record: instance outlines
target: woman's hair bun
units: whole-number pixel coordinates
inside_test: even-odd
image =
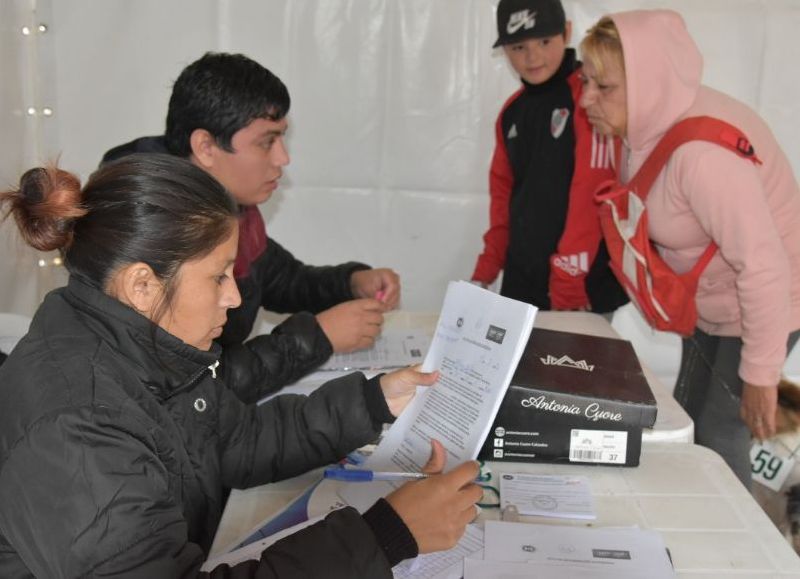
[[[79,178],[72,174],[53,166],[44,168],[40,167],[28,170],[21,177],[18,189],[0,194],[0,204],[9,204],[8,214],[13,215],[22,236],[28,244],[37,249],[44,251],[67,248],[71,242],[75,220],[87,212],[81,205],[82,195]]]

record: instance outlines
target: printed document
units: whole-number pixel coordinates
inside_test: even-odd
[[[419,388],[416,396],[391,428],[367,462],[367,467],[377,470],[419,472],[430,456],[430,439],[437,438],[448,451],[448,468],[452,468],[464,461],[476,458],[501,403],[531,332],[536,311],[534,306],[504,297],[466,282],[450,282],[436,330],[423,367],[427,371],[440,370],[440,378],[431,388]]]
[[[430,457],[431,439],[440,440],[447,452],[447,471],[466,461],[476,458],[496,415],[529,338],[537,309],[531,305],[504,297],[467,282],[460,281],[449,284],[435,333],[423,365],[425,371],[440,370],[439,380],[432,386],[418,388],[416,396],[386,434],[364,466],[378,471],[419,472]],[[386,494],[394,488],[389,483],[361,483],[357,485],[350,484],[339,492],[346,502],[362,510],[372,504],[376,498]]]
[[[376,340],[372,347],[354,352],[333,354],[324,364],[319,367],[317,371],[333,371],[378,370],[403,367],[422,363],[431,341],[431,337],[422,330],[385,330]]]
[[[620,572],[613,569],[601,569],[580,567],[533,565],[525,563],[496,561],[467,558],[464,562],[464,568],[463,579],[601,579],[641,579],[645,576],[649,579],[650,575],[642,575],[636,572]]]
[[[526,563],[534,569],[544,569],[550,566],[590,568],[597,571],[607,572],[611,570],[619,576],[626,574],[651,579],[674,579],[675,575],[661,535],[657,531],[634,528],[590,528],[567,526],[541,525],[495,521],[486,521],[485,526],[485,560]]]
[[[392,570],[395,579],[463,579],[463,560],[470,556],[481,556],[483,547],[483,530],[477,525],[471,524],[467,526],[464,534],[455,547],[448,550],[420,555],[416,558],[404,561],[395,566]]]
[[[588,477],[583,476],[545,475],[518,473],[505,473],[500,476],[500,489],[501,509],[511,505],[515,506],[519,514],[550,517],[580,519],[596,519]]]

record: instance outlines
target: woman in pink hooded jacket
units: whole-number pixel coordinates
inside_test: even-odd
[[[683,118],[705,115],[718,118],[739,128],[749,139],[763,164],[757,165],[714,143],[691,141],[676,149],[651,188],[646,203],[649,220],[649,235],[664,260],[677,274],[689,271],[712,240],[720,248],[701,275],[696,296],[698,319],[695,334],[684,340],[681,367],[674,395],[695,421],[697,442],[718,451],[748,488],[750,479],[749,448],[751,434],[762,439],[774,435],[778,383],[785,358],[800,334],[800,190],[789,163],[765,122],[745,104],[701,84],[703,60],[680,15],[666,10],[624,12],[602,18],[582,42],[584,90],[581,102],[592,124],[603,133],[621,137],[623,144],[618,166],[620,182],[627,182],[638,170],[665,132]]]

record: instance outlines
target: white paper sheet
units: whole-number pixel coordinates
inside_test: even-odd
[[[601,579],[641,579],[645,577],[649,579],[650,575],[642,575],[636,572],[622,572],[612,569],[583,568],[579,567],[534,565],[526,563],[510,562],[502,562],[491,560],[480,560],[476,558],[470,558],[464,560],[464,570],[463,579]]]
[[[209,572],[219,565],[224,563],[232,566],[247,560],[254,559],[260,559],[262,553],[265,549],[279,540],[292,534],[323,519],[328,514],[309,519],[299,524],[269,536],[261,540],[236,550],[222,554],[212,559],[207,560],[201,568],[201,571]]]
[[[416,396],[383,438],[365,466],[374,470],[419,472],[430,456],[430,439],[437,438],[447,450],[447,470],[476,457],[498,410],[529,337],[537,309],[531,305],[503,297],[466,282],[451,282],[448,287],[438,324],[423,367],[427,371],[439,369],[441,378],[431,387],[418,389]],[[360,483],[348,485],[339,492],[345,501],[362,510],[395,487],[387,483]]]
[[[0,351],[6,354],[10,354],[13,349],[21,338],[21,336],[0,336]]]
[[[588,477],[563,475],[541,475],[521,473],[505,473],[500,476],[500,491],[501,509],[511,505],[517,506],[518,514],[550,517],[580,519],[596,519]]]
[[[332,356],[317,370],[329,371],[378,370],[403,367],[422,363],[429,347],[431,342],[431,336],[425,331],[418,329],[411,330],[386,330],[376,340],[374,345],[370,348],[348,353],[339,353]]]
[[[675,576],[661,535],[657,531],[634,528],[590,528],[567,526],[541,525],[495,521],[487,521],[485,525],[485,560],[520,562],[539,565],[574,566],[599,570],[613,569],[616,573],[636,573],[649,579],[671,579]]]
[[[440,380],[432,388],[423,388],[383,439],[368,462],[370,469],[418,472],[429,458],[431,437],[438,439],[448,451],[448,467],[453,468],[463,461],[475,459],[491,425],[529,337],[536,311],[533,306],[503,297],[465,282],[450,282],[434,337],[424,363],[425,370],[440,370]]]
[[[463,572],[463,560],[470,556],[479,556],[483,548],[483,531],[478,525],[468,525],[464,534],[455,547],[449,550],[421,555],[414,559],[404,561],[393,568],[394,579],[442,579],[452,577],[461,579]]]

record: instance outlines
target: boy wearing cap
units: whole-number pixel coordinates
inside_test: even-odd
[[[477,261],[472,280],[485,286],[493,282],[503,269],[502,295],[531,303],[542,309],[571,310],[589,310],[600,313],[612,312],[629,300],[609,269],[607,251],[603,242],[592,194],[600,182],[613,177],[613,141],[594,132],[583,109],[576,107],[581,91],[580,65],[572,48],[567,48],[571,35],[571,22],[567,20],[560,0],[500,0],[497,9],[498,39],[493,47],[502,47],[511,66],[521,79],[523,85],[504,104],[495,125],[496,144],[490,170],[490,226],[484,236],[484,249]]]

